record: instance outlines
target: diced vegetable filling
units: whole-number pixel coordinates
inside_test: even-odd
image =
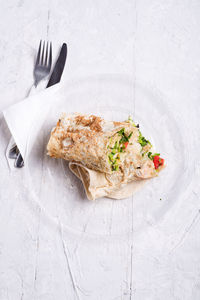
[[[111,165],[111,170],[114,171],[118,171],[119,169],[120,158],[120,154],[125,152],[125,150],[127,147],[129,143],[129,141],[133,133],[132,131],[129,135],[126,135],[125,132],[125,128],[122,128],[121,130],[117,132],[118,136],[117,142],[116,140],[114,146],[115,147],[112,147],[108,146],[109,150],[111,150],[112,151],[108,154],[109,162]],[[112,137],[111,140],[112,142]]]
[[[121,161],[121,153],[124,153],[127,147],[128,147],[129,141],[133,133],[132,131],[128,136],[125,132],[125,128],[122,128],[121,130],[117,132],[114,136],[110,138],[110,142],[108,146],[109,151],[108,156],[109,162],[111,166],[111,170],[114,171],[118,171],[119,169],[119,165]],[[160,157],[160,153],[154,153],[154,154],[150,151],[149,151],[152,147],[152,145],[149,140],[148,140],[144,137],[139,129],[138,130],[139,133],[138,142],[142,147],[141,151],[142,157],[147,156],[148,156],[149,159],[153,161],[155,169],[159,172],[159,167],[163,166],[164,164],[164,159]],[[139,124],[135,126],[135,124],[130,116],[127,121],[125,121],[129,123],[135,127],[139,128]],[[114,147],[113,145],[113,137],[115,140]]]

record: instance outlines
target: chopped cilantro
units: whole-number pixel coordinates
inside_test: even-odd
[[[113,154],[111,152],[108,156],[110,161],[113,162]]]
[[[113,155],[117,153],[117,149],[113,148],[111,154],[113,154]]]
[[[129,142],[129,140],[131,137],[133,133],[132,131],[128,136],[126,136],[125,131],[125,129],[123,128],[119,131],[118,132],[118,133],[121,137],[122,135],[122,137],[119,142],[119,144],[123,144],[124,143]]]
[[[118,134],[123,136],[124,134],[124,130],[126,129],[122,128],[119,132],[118,130]]]
[[[118,142],[116,141],[113,149],[117,149],[118,147]]]
[[[133,133],[132,131],[128,136],[128,141],[130,139]]]
[[[152,152],[148,152],[148,154],[147,154],[150,159],[153,160],[155,156],[160,156],[160,153],[156,153],[152,155]]]
[[[148,156],[151,160],[152,159],[152,155],[151,157],[152,153],[153,152],[148,152]]]
[[[139,136],[138,141],[142,147],[146,146],[149,142],[150,145],[150,142],[143,136],[142,135],[140,131],[139,132]]]
[[[113,171],[118,171],[119,170],[119,166],[117,165],[113,165],[112,168]]]

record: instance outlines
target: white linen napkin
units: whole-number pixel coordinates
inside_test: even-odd
[[[32,95],[17,103],[7,108],[3,112],[3,114],[8,126],[11,133],[13,139],[8,146],[6,155],[9,165],[12,170],[17,168],[14,168],[14,159],[10,159],[8,155],[9,150],[12,145],[13,141],[16,143],[19,150],[23,158],[25,163],[26,163],[28,157],[39,132],[45,120],[53,102],[57,100],[53,97],[60,87],[60,84],[56,84],[56,85]]]

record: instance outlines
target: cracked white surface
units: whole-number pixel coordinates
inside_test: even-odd
[[[49,187],[45,185],[47,176],[54,176],[45,169],[45,162],[40,158],[41,168],[32,175],[41,179],[37,192],[40,196],[38,203],[31,191],[22,188],[22,184],[26,181],[26,170],[10,174],[5,157],[5,151],[10,135],[0,112],[0,287],[0,300],[34,299],[129,300],[153,300],[160,299],[200,300],[200,221],[199,185],[200,163],[199,159],[200,127],[198,122],[200,94],[200,1],[145,0],[121,1],[91,1],[65,0],[49,1],[6,0],[1,2],[0,19],[0,30],[1,34],[0,47],[0,91],[1,95],[0,110],[24,97],[33,83],[32,73],[33,57],[40,38],[53,40],[54,58],[62,42],[67,42],[69,49],[68,59],[62,81],[77,77],[103,73],[118,73],[128,75],[135,79],[140,78],[162,92],[168,100],[168,104],[184,128],[191,131],[192,144],[187,145],[187,160],[195,165],[190,171],[192,180],[188,186],[182,186],[184,192],[180,200],[176,202],[176,192],[174,196],[175,203],[163,216],[162,220],[155,222],[145,208],[145,202],[139,203],[131,199],[123,203],[123,230],[127,233],[118,238],[113,238],[121,230],[116,214],[121,208],[118,202],[88,202],[80,203],[74,198],[74,206],[65,212],[56,200],[49,194]],[[69,227],[61,227],[60,218],[66,217],[75,224],[69,217],[75,215],[85,219],[81,223],[81,235],[71,231]],[[73,180],[71,188],[72,195],[83,194],[80,182]],[[100,238],[93,238],[92,234],[97,229],[105,234]],[[139,217],[146,230],[137,230]],[[150,197],[153,192],[150,188],[148,199],[154,206],[156,201]],[[107,208],[107,215],[98,213],[103,208]],[[41,141],[45,152],[45,138],[41,136]],[[95,227],[94,219],[100,227]],[[77,216],[77,228],[80,223]],[[189,172],[183,169],[183,173]]]

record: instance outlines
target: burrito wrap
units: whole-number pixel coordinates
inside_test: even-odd
[[[121,122],[106,121],[100,117],[92,115],[73,114],[67,117],[64,113],[59,120],[56,127],[52,130],[50,139],[47,147],[48,155],[57,158],[61,158],[81,164],[89,169],[105,173],[107,177],[107,181],[116,186],[127,183],[134,180],[144,179],[153,177],[157,175],[153,162],[147,155],[143,155],[149,150],[148,146],[142,147],[138,141],[140,132],[138,128],[129,121]],[[128,139],[127,143],[122,143],[123,139]]]

